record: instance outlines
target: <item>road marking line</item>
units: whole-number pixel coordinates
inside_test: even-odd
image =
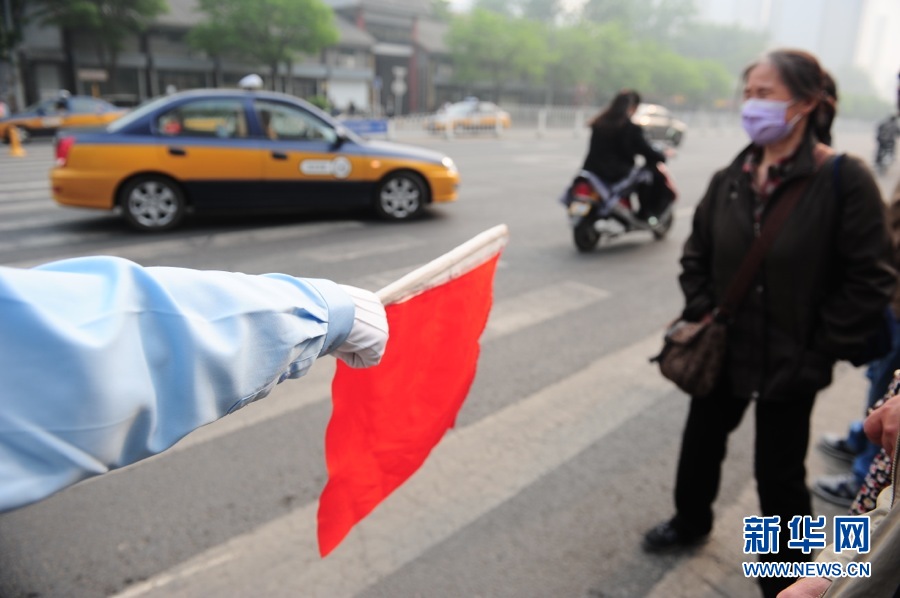
[[[44,180],[45,181],[30,181],[7,183],[0,184],[0,194],[5,194],[19,191],[32,190],[42,190],[48,192],[50,191],[50,185],[48,181]],[[18,169],[14,172],[21,172],[21,169]]]
[[[164,587],[177,580],[182,577],[189,577],[206,569],[214,568],[227,562],[233,559],[235,555],[227,554],[223,554],[216,558],[181,571],[178,575],[162,576],[156,578],[151,582],[142,582],[117,595],[118,598],[131,598],[145,593],[148,591]]]
[[[574,281],[564,281],[564,282],[526,293],[497,303],[492,313],[482,340],[486,341],[530,327],[558,317],[562,314],[577,310],[610,297],[610,292]]]
[[[582,370],[463,429],[450,432],[419,471],[359,525],[328,559],[319,559],[316,544],[316,504],[310,504],[212,548],[161,575],[174,579],[165,589],[166,596],[271,594],[338,597],[352,596],[395,571],[497,507],[577,455],[670,392],[674,388],[660,376],[648,374],[647,356],[659,351],[660,334],[655,334],[594,362]],[[129,598],[154,592],[155,577]],[[235,555],[228,568],[213,565],[226,555]]]
[[[427,241],[414,239],[410,237],[402,238],[394,237],[387,240],[383,240],[374,246],[372,240],[351,241],[318,246],[314,249],[303,249],[294,254],[301,258],[323,263],[338,263],[376,255],[380,255],[402,251],[424,245]]]
[[[335,369],[335,359],[322,359],[317,361],[299,384],[279,384],[269,397],[251,404],[239,411],[194,431],[164,453],[154,458],[161,458],[259,424],[323,401],[330,401],[331,383]],[[609,298],[609,293],[577,282],[567,281],[551,289],[540,290],[497,303],[492,310],[488,327],[482,338],[482,343],[492,341],[553,318],[562,317],[593,302]],[[547,310],[546,305],[554,305],[554,310]],[[536,310],[536,306],[544,306],[540,311]]]
[[[222,248],[259,243],[267,243],[288,239],[296,239],[323,234],[331,234],[363,228],[364,224],[357,222],[339,222],[335,223],[311,225],[303,224],[254,229],[249,231],[236,231],[157,241],[153,241],[91,251],[90,255],[104,255],[121,257],[138,262],[155,259],[167,255],[183,255],[195,248]],[[0,244],[0,251],[17,249],[24,245],[29,248],[63,246],[74,241],[101,240],[114,236],[114,233],[93,235],[80,234],[76,235],[68,234],[31,238],[26,240]],[[77,256],[70,253],[63,256],[21,261],[4,265],[18,267],[30,267],[49,262]]]

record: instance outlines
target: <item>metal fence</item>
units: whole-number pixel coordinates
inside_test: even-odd
[[[368,136],[392,139],[439,138],[447,139],[513,135],[517,136],[530,135],[537,137],[566,135],[587,136],[589,132],[587,122],[602,108],[596,107],[557,107],[519,105],[503,107],[510,116],[510,128],[503,127],[499,120],[489,125],[457,127],[440,127],[436,129],[430,125],[433,115],[429,113],[413,114],[387,119],[385,132]],[[735,111],[683,111],[673,110],[672,114],[687,125],[686,138],[697,137],[737,135],[742,133],[739,113]],[[834,126],[837,130],[860,132],[867,131],[872,125],[868,122],[838,118]]]

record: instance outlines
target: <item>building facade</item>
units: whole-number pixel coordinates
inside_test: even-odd
[[[429,18],[429,11],[418,0],[330,0],[339,34],[339,42],[315,56],[300,57],[291,65],[281,65],[274,77],[274,89],[303,97],[325,98],[335,110],[405,112],[431,110],[443,97],[433,86],[450,82],[449,59],[442,41],[446,26]],[[32,23],[27,26],[18,53],[19,83],[25,103],[31,103],[68,89],[72,93],[105,97],[127,107],[174,89],[235,86],[242,76],[252,72],[261,74],[269,86],[274,76],[267,65],[254,64],[237,56],[211,57],[188,44],[188,32],[205,18],[193,0],[168,0],[169,12],[156,18],[144,33],[130,37],[118,57],[115,69],[105,68],[93,41],[86,35]],[[11,86],[12,76],[0,77],[0,86]],[[13,96],[9,89],[0,89],[0,96]]]

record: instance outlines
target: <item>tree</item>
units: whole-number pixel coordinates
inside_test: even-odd
[[[599,24],[610,23],[617,23],[631,29],[639,16],[640,12],[646,8],[647,0],[587,0],[582,7],[581,14],[583,19]]]
[[[69,40],[69,33],[73,28],[87,33],[95,44],[100,64],[109,72],[110,91],[115,91],[118,58],[126,38],[130,35],[138,34],[145,29],[153,17],[167,12],[168,8],[165,0],[39,0],[37,14],[42,23],[59,26],[63,33],[64,39]]]
[[[21,40],[22,30],[24,23],[24,16],[25,0],[6,0],[11,22],[7,22],[5,11],[0,10],[0,60],[9,60],[13,49],[17,47]],[[0,1],[0,7],[5,6]]]
[[[8,106],[13,107],[16,111],[21,109],[22,96],[19,84],[18,59],[16,50],[22,38],[22,30],[25,24],[25,0],[1,0],[4,11],[0,12],[0,61],[8,62],[7,77],[6,81],[0,81],[0,92],[4,93],[0,98],[0,102],[5,102]]]
[[[449,0],[430,0],[431,10],[431,15],[435,20],[446,23],[450,22],[452,18],[452,12],[450,2]]]
[[[515,15],[517,11],[517,0],[475,0],[473,10],[481,10],[488,11],[508,17],[511,17]]]
[[[536,81],[543,77],[546,65],[547,47],[546,36],[539,23],[522,19],[511,19],[482,8],[475,8],[469,14],[456,18],[451,24],[447,37],[447,42],[451,50],[457,79],[464,84],[492,80],[498,99],[506,82],[518,80]]]
[[[198,0],[198,7],[209,16],[209,21],[194,28],[189,37],[191,44],[215,56],[219,56],[227,49],[233,54],[249,57],[269,67],[272,75],[271,88],[275,89],[275,80],[279,65],[283,63],[290,64],[298,53],[314,54],[338,41],[338,34],[332,10],[320,0]]]
[[[520,0],[519,4],[522,15],[527,18],[546,23],[553,23],[562,12],[563,4],[561,0]]]
[[[582,8],[582,18],[597,23],[615,23],[620,25],[636,37],[652,39],[658,42],[664,42],[694,19],[697,13],[694,0],[587,0]]]
[[[670,44],[673,50],[689,58],[714,60],[722,65],[729,72],[736,76],[742,71],[744,67],[763,53],[768,44],[768,35],[763,32],[750,31],[735,25],[724,25],[709,23],[692,23],[671,39]]]

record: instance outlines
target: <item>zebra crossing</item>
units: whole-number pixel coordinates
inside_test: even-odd
[[[0,595],[38,594],[80,597],[231,596],[564,596],[587,597],[759,595],[754,583],[740,577],[732,527],[725,526],[703,551],[684,559],[649,560],[636,549],[641,531],[671,511],[671,477],[686,400],[646,362],[660,347],[660,330],[678,306],[673,271],[691,207],[681,207],[671,242],[630,241],[584,256],[576,255],[554,197],[555,183],[542,184],[538,175],[552,149],[565,163],[564,143],[518,145],[505,138],[502,152],[481,142],[465,146],[485,153],[469,157],[467,195],[448,214],[407,227],[387,227],[353,219],[295,221],[228,227],[201,225],[166,235],[135,235],[111,217],[54,206],[43,178],[53,155],[50,147],[30,144],[26,159],[0,158],[0,265],[26,267],[54,259],[100,252],[146,263],[255,271],[290,271],[376,290],[496,219],[498,213],[511,222],[512,240],[498,268],[495,302],[483,340],[478,376],[457,423],[417,474],[361,523],[328,559],[319,559],[315,542],[316,499],[325,475],[320,448],[329,411],[334,359],[320,359],[305,378],[280,384],[269,397],[195,432],[161,455],[78,485],[39,505],[0,518]],[[721,521],[756,513],[747,423],[737,435],[723,485]],[[817,408],[814,433],[837,430],[859,414],[864,383],[857,370],[843,368]],[[522,167],[521,180],[504,185],[505,195],[491,194],[498,167]],[[829,465],[810,452],[810,477]],[[523,203],[534,215],[515,211]],[[548,217],[558,218],[546,233]]]

